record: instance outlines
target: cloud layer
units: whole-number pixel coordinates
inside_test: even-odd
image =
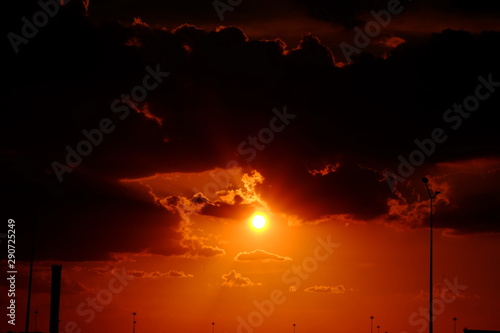
[[[236,261],[260,261],[264,262],[277,261],[279,262],[292,261],[292,259],[288,257],[281,256],[276,254],[270,253],[266,251],[259,249],[258,249],[248,252],[241,252],[236,255],[234,259]]]
[[[312,286],[305,289],[304,291],[308,292],[319,293],[333,293],[338,294],[345,293],[346,291],[345,287],[343,285],[331,286],[320,285],[318,286]]]
[[[456,233],[499,232],[498,192],[492,184],[498,183],[499,136],[495,116],[500,105],[498,96],[500,32],[475,33],[449,30],[418,38],[405,35],[386,41],[391,46],[384,58],[362,53],[350,65],[339,68],[330,49],[319,38],[305,34],[298,45],[287,45],[277,36],[267,40],[254,40],[238,27],[224,27],[214,30],[187,25],[161,29],[152,24],[107,23],[95,26],[80,7],[70,4],[66,12],[51,23],[16,57],[12,56],[5,74],[5,121],[1,123],[2,200],[20,222],[20,258],[27,258],[34,222],[37,226],[37,256],[41,259],[76,260],[106,260],[112,253],[145,251],[167,256],[208,257],[226,254],[220,242],[209,235],[193,233],[192,214],[238,219],[264,203],[303,222],[321,221],[336,223],[333,217],[344,216],[356,221],[394,223],[412,228],[425,227],[425,192],[419,178],[429,176],[432,187],[443,192],[436,204],[435,226]],[[208,198],[203,186],[183,188],[179,193],[164,194],[146,187],[132,189],[120,182],[168,174],[189,175],[225,169],[233,159],[244,174],[256,169],[264,181],[254,183],[250,189],[232,181],[220,188],[227,197]],[[384,180],[384,171],[399,169],[401,156],[407,159],[417,147],[415,140],[425,140],[437,127],[445,129],[448,138],[393,190]],[[85,134],[97,128],[103,119],[109,119],[116,127],[93,150],[58,183],[52,162],[67,163],[69,151],[90,140]],[[479,76],[492,78],[488,88],[492,95],[475,111],[461,117],[462,125],[456,130],[442,116],[475,92]],[[170,74],[135,107],[121,100],[143,82],[148,66]],[[288,113],[297,116],[281,131],[276,131],[271,141],[263,145],[258,135],[285,106]],[[251,161],[237,149],[242,142],[254,142],[256,155]],[[129,115],[124,120],[111,106],[118,99]],[[359,16],[355,13],[346,17],[351,25]],[[341,11],[349,13],[357,10],[349,5]],[[328,15],[321,20],[339,21]],[[325,7],[316,2],[312,9]]]
[[[243,277],[239,272],[238,274],[235,270],[231,270],[229,273],[225,274],[222,275],[222,286],[229,287],[249,287],[258,286],[261,284],[252,282],[249,278],[245,277]]]
[[[149,272],[134,270],[127,273],[128,274],[135,277],[144,278],[154,278],[152,279],[161,278],[192,278],[193,276],[194,275],[184,273],[183,271],[171,270],[167,272],[161,272],[157,271]]]

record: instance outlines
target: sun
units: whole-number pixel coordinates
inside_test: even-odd
[[[259,230],[264,228],[266,226],[267,222],[265,216],[261,215],[262,214],[258,214],[254,216],[253,217],[251,223],[254,228]]]

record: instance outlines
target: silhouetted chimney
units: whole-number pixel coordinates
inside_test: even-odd
[[[52,265],[51,293],[50,306],[50,320],[49,333],[59,333],[59,317],[60,299],[61,277],[62,265]]]

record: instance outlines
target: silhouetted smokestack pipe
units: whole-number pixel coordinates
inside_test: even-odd
[[[52,273],[51,288],[50,311],[50,320],[49,333],[59,333],[59,317],[60,299],[61,277],[62,265],[52,265]]]

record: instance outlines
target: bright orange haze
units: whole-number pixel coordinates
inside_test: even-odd
[[[380,325],[380,332],[401,333],[427,332],[428,272],[428,229],[394,228],[382,221],[347,221],[341,217],[314,223],[301,223],[284,212],[273,211],[273,203],[261,201],[248,178],[246,191],[243,184],[239,193],[247,203],[267,212],[240,219],[221,218],[190,214],[187,221],[192,242],[201,240],[206,244],[223,248],[225,254],[213,257],[154,256],[147,252],[115,254],[111,261],[63,263],[63,284],[61,304],[60,331],[70,333],[103,332],[131,332],[133,328],[132,312],[136,312],[136,332],[211,332],[212,327],[215,332],[293,332],[293,323],[297,332],[319,333],[330,330],[349,333],[370,332],[370,316],[374,316],[373,327]],[[449,236],[436,229],[435,236],[435,332],[452,332],[453,317],[457,317],[457,328],[499,329],[497,319],[500,275],[497,263],[500,246],[497,237],[490,235]],[[50,262],[38,262],[36,266],[32,309],[38,311],[37,330],[47,332],[49,309]],[[147,184],[155,194],[163,182],[154,179],[124,182],[138,190]],[[18,292],[18,324],[22,325],[26,289],[19,287]],[[182,176],[176,175],[180,186],[185,186]],[[165,237],[159,232],[152,243]],[[19,286],[24,286],[26,281],[19,280]],[[6,330],[5,318],[1,325]],[[134,242],[132,238],[122,242]],[[118,233],[109,237],[120,237]]]

